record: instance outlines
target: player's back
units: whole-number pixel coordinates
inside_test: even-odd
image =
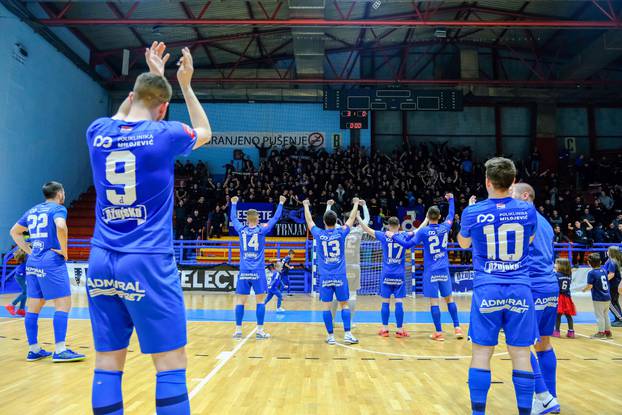
[[[354,265],[360,263],[360,249],[363,233],[363,232],[359,225],[358,227],[353,227],[350,232],[347,236],[345,242],[345,249],[346,265]]]
[[[172,253],[172,213],[174,199],[174,161],[178,155],[187,155],[194,146],[196,134],[190,127],[178,122],[156,121],[142,121],[130,122],[108,118],[102,118],[93,122],[87,131],[87,138],[96,193],[96,223],[92,243],[99,247],[127,253]]]
[[[403,275],[405,272],[405,253],[406,249],[400,244],[394,241],[393,238],[388,238],[384,232],[376,231],[375,234],[376,239],[380,242],[383,253],[383,262],[382,275]],[[404,232],[400,235],[404,236]]]
[[[317,246],[316,250],[318,258],[318,272],[321,277],[327,277],[331,276],[340,277],[346,275],[344,250],[345,246],[345,239],[350,231],[350,227],[339,227],[331,229],[322,229],[316,226],[310,231],[316,240]]]
[[[462,215],[461,235],[472,238],[473,254],[473,264],[475,272],[474,287],[485,284],[521,284],[530,286],[528,257],[530,238],[534,235],[537,225],[536,211],[533,204],[508,198],[488,199],[465,208]]]
[[[532,290],[556,291],[558,287],[557,279],[554,270],[554,254],[553,247],[554,233],[553,229],[546,219],[537,212],[537,231],[529,250],[529,269],[531,280]]]
[[[67,209],[63,206],[56,203],[47,201],[37,205],[25,212],[21,219],[17,222],[21,225],[27,227],[30,236],[29,241],[32,248],[32,253],[29,257],[29,260],[34,260],[42,257],[52,249],[60,249],[60,244],[58,240],[55,219],[59,217],[66,219],[67,215]]]
[[[265,263],[265,243],[266,235],[264,226],[260,225],[252,227],[246,225],[239,231],[240,245],[240,269],[245,271],[250,270],[256,270],[264,267]]]
[[[437,270],[449,268],[447,250],[449,233],[451,226],[445,223],[440,224],[432,224],[428,225],[423,228],[418,230],[415,239],[417,246],[420,242],[423,246],[424,256],[424,272],[433,272]]]

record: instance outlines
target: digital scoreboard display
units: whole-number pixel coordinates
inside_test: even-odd
[[[324,110],[351,111],[369,111],[373,110],[382,111],[397,111],[463,111],[463,96],[462,91],[454,89],[414,90],[402,88],[379,88],[334,89],[328,88],[324,89]]]
[[[369,112],[364,110],[362,111],[344,110],[340,112],[340,129],[368,129],[368,124]]]

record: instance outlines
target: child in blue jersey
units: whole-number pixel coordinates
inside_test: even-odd
[[[283,266],[282,261],[277,261],[274,265],[274,270],[271,277],[270,284],[268,290],[268,294],[265,300],[264,304],[267,305],[273,297],[277,296],[277,312],[283,312],[286,310],[282,306],[283,299],[282,290],[284,287],[282,278]]]
[[[176,75],[193,127],[174,121],[163,121],[172,93],[171,85],[164,76],[165,65],[169,58],[163,43],[154,42],[144,53],[150,72],[138,76],[131,92],[113,117],[96,119],[86,133],[96,194],[95,225],[86,284],[94,343],[97,355],[92,388],[93,413],[114,415],[123,414],[122,377],[130,338],[135,328],[142,353],[151,354],[156,371],[155,408],[158,415],[187,415],[191,412],[186,383],[186,359],[185,346],[187,342],[185,305],[173,249],[174,164],[178,156],[185,155],[209,142],[211,135],[211,128],[204,110],[192,89],[193,62],[189,49],[183,48]]]
[[[331,210],[325,212],[323,218],[325,229],[318,228],[315,224],[309,208],[310,204],[308,199],[303,202],[306,223],[317,244],[316,249],[320,291],[320,299],[324,305],[323,317],[328,336],[326,342],[330,345],[336,344],[333,331],[333,318],[330,308],[335,296],[341,307],[341,314],[345,331],[344,342],[348,344],[355,344],[359,341],[351,334],[351,314],[348,306],[349,292],[345,263],[345,240],[356,219],[360,199],[354,198],[351,212],[344,226],[336,227],[337,219],[336,213]]]
[[[53,301],[55,308],[53,323],[55,338],[55,351],[52,357],[53,362],[66,362],[83,360],[86,356],[74,352],[66,347],[65,341],[68,323],[68,315],[71,308],[71,291],[66,263],[68,252],[67,245],[68,231],[66,223],[67,210],[64,206],[65,194],[62,184],[52,181],[45,184],[42,189],[46,201],[28,210],[11,229],[10,234],[20,249],[29,256],[26,263],[27,309],[25,316],[25,327],[29,346],[28,361],[35,361],[48,357],[53,354],[42,349],[38,342],[38,319],[40,310],[47,301]],[[24,235],[27,230],[30,237],[27,244]]]
[[[275,213],[267,224],[260,225],[258,213],[255,209],[250,209],[246,212],[247,224],[243,225],[237,217],[237,203],[239,199],[236,195],[231,200],[231,220],[240,240],[240,269],[237,280],[236,291],[237,296],[235,310],[236,326],[233,338],[242,339],[242,324],[245,306],[252,287],[257,301],[256,310],[257,328],[256,339],[267,339],[271,337],[263,328],[265,313],[265,298],[267,290],[267,281],[265,273],[265,238],[272,230],[280,218],[286,200],[285,196],[280,196],[279,204]]]
[[[390,217],[388,220],[388,232],[375,231],[368,226],[363,219],[359,216],[358,221],[363,230],[369,235],[380,242],[383,254],[383,259],[380,289],[380,295],[382,299],[381,312],[381,317],[383,326],[378,334],[383,337],[389,337],[389,332],[388,328],[390,313],[390,300],[393,295],[395,302],[395,314],[397,330],[396,337],[402,338],[409,337],[408,333],[403,327],[404,316],[403,299],[406,295],[405,272],[405,248],[394,240],[399,236],[400,222],[397,217]]]
[[[485,414],[487,396],[491,383],[490,361],[498,341],[499,330],[503,329],[513,368],[512,378],[515,390],[519,415],[531,414],[534,380],[530,358],[530,348],[538,338],[529,269],[529,246],[535,236],[537,225],[536,210],[532,204],[511,199],[510,188],[516,178],[516,167],[510,159],[498,157],[485,162],[486,178],[485,183],[489,198],[476,204],[472,197],[469,205],[462,213],[461,229],[458,235],[458,242],[463,249],[472,246],[474,271],[473,292],[469,336],[472,342],[472,359],[469,371],[469,384],[472,414],[477,415]]]
[[[588,258],[588,263],[592,269],[588,272],[587,279],[587,284],[582,291],[591,291],[591,295],[596,318],[597,320],[598,332],[590,337],[595,339],[612,338],[611,325],[608,315],[609,306],[611,299],[609,291],[609,277],[607,271],[601,267],[601,260],[598,253],[591,253]]]
[[[445,222],[440,223],[441,213],[437,206],[433,206],[428,209],[425,222],[419,228],[415,234],[411,233],[407,239],[397,237],[396,241],[407,248],[422,244],[424,252],[423,295],[429,299],[431,313],[435,328],[435,332],[429,337],[434,341],[444,341],[441,322],[441,315],[438,298],[440,293],[446,303],[454,325],[454,334],[457,339],[462,339],[464,335],[460,326],[457,307],[453,299],[451,277],[449,271],[449,260],[447,252],[448,238],[453,222],[455,208],[453,194],[449,193],[445,197],[449,203],[449,211]]]
[[[554,332],[557,314],[559,291],[558,281],[554,269],[555,258],[553,249],[554,239],[554,232],[552,227],[549,223],[540,213],[536,213],[537,217],[537,233],[529,249],[529,271],[539,337],[539,341],[534,346],[538,357],[531,352],[531,361],[535,379],[535,395],[532,405],[532,414],[544,414],[560,411],[560,405],[557,399],[556,382],[557,358],[550,339]],[[512,198],[523,201],[533,204],[535,197],[535,190],[528,183],[515,183],[512,187]]]
[[[5,307],[9,313],[14,316],[17,315],[22,317],[26,316],[25,307],[27,297],[26,276],[26,268],[27,256],[23,250],[17,249],[14,254],[14,259],[18,264],[14,272],[14,277],[17,283],[19,284],[21,291],[11,303],[6,305]]]

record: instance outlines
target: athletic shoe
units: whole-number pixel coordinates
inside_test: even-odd
[[[607,339],[611,339],[613,338],[612,333],[612,332],[608,330],[604,332],[605,335]]]
[[[598,332],[591,336],[590,337],[590,338],[595,339],[601,339],[606,338],[606,334],[603,332]]]
[[[331,334],[327,336],[326,343],[330,345],[335,345],[336,343],[336,341],[333,334]]]
[[[40,349],[40,351],[36,353],[31,351],[30,350],[28,354],[26,360],[32,362],[30,361],[35,361],[43,359],[48,357],[52,355],[52,353],[50,352],[45,351],[44,349]]]
[[[259,340],[263,340],[268,339],[272,336],[270,334],[262,331],[261,332],[257,331],[259,332],[256,332],[256,339]]]
[[[25,317],[26,312],[25,311],[24,309],[18,309],[16,313],[18,316]]]
[[[62,352],[58,353],[54,353],[52,357],[52,361],[56,363],[61,362],[69,362],[80,361],[85,359],[85,355],[83,354],[76,353],[69,349],[67,349]]]
[[[277,308],[276,311],[279,312],[285,312],[286,310],[284,308],[280,307],[281,308]]]
[[[384,337],[389,337],[389,331],[384,329],[380,329],[378,333],[379,336]]]
[[[547,399],[543,400],[536,398],[533,401],[532,406],[532,410],[531,415],[541,415],[553,413],[559,413],[561,409],[559,404],[556,398],[551,395]]]
[[[442,332],[436,332],[430,335],[430,339],[434,340],[435,341],[445,341],[444,336]]]
[[[240,331],[236,331],[233,335],[232,337],[235,339],[241,339],[242,337],[242,332]]]
[[[611,325],[614,327],[622,327],[622,320],[616,320],[611,323]]]
[[[396,337],[401,338],[411,337],[410,336],[410,334],[406,331],[407,330],[401,329],[396,332]]]
[[[553,331],[552,337],[560,338],[560,331],[554,330],[556,331]]]
[[[575,333],[575,331],[573,330],[568,330],[566,337],[569,338],[573,339],[576,338]]]
[[[10,304],[7,304],[5,307],[8,312],[13,316],[15,316],[16,315],[16,311],[14,305]]]
[[[349,344],[357,344],[359,343],[358,339],[354,337],[351,333],[346,333],[344,337],[344,343]]]
[[[460,327],[456,327],[454,331],[454,332],[456,339],[462,339],[464,338],[464,334],[461,328]]]

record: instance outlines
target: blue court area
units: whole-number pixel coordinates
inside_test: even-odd
[[[322,310],[294,310],[281,313],[266,311],[265,322],[270,323],[323,323]],[[186,311],[188,322],[235,322],[235,315],[233,310],[203,310],[191,309]],[[426,311],[405,312],[405,324],[420,323],[433,323],[430,313]],[[355,323],[373,323],[381,324],[380,311],[356,311],[355,318]],[[596,321],[592,312],[579,312],[574,318],[575,324],[594,324]],[[71,310],[70,319],[89,319],[88,307],[76,307]],[[52,318],[54,311],[53,307],[44,307],[39,315],[43,318]],[[245,322],[255,322],[254,308],[247,308],[244,318]],[[467,323],[469,319],[469,312],[459,312],[460,321]],[[443,312],[442,317],[442,323],[451,324],[450,314]],[[12,317],[3,307],[0,311],[0,317]],[[337,321],[341,321],[340,313],[337,312]],[[565,324],[564,318],[561,324]]]

